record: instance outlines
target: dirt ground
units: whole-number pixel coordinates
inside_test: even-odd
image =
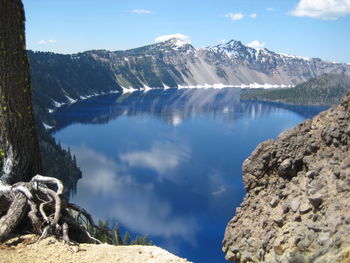
[[[68,245],[63,244],[63,242],[51,237],[38,242],[38,237],[31,235],[27,235],[11,239],[0,245],[0,263],[75,263],[121,263],[191,263],[185,259],[180,258],[172,254],[165,250],[155,246],[114,246],[106,244],[98,245],[90,244]]]

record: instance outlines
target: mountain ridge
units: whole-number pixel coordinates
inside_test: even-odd
[[[196,49],[189,43],[175,38],[169,40],[133,49],[121,51],[93,50],[69,55],[65,55],[48,52],[39,52],[27,51],[30,58],[34,98],[34,103],[43,116],[50,113],[63,104],[69,104],[88,97],[116,92],[130,92],[136,90],[142,90],[146,91],[152,88],[219,88],[230,87],[249,88],[262,87],[266,88],[277,87],[290,87],[305,81],[313,77],[329,73],[335,73],[350,76],[350,64],[327,62],[314,58],[308,59],[274,52],[267,49],[256,49],[243,45],[241,41],[232,40],[224,44],[203,48]],[[49,122],[47,117],[44,121]]]

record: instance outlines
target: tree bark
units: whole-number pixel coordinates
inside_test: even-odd
[[[29,64],[25,48],[25,18],[23,6],[21,0],[0,0],[0,169],[0,180],[5,183],[12,184],[22,181],[29,181],[36,174],[41,174],[41,160],[32,107],[31,88],[31,82],[29,72]]]
[[[27,204],[27,200],[25,196],[21,193],[17,192],[19,193],[16,193],[14,199],[9,208],[7,214],[6,214],[0,218],[0,242],[4,241],[4,239],[8,237],[21,221],[25,213]]]
[[[45,177],[37,174],[41,173],[41,160],[32,107],[31,88],[31,82],[29,72],[29,64],[25,47],[25,18],[23,6],[21,0],[0,0],[0,170],[0,242],[6,240],[11,233],[20,225],[21,221],[32,222],[29,230],[41,235],[41,239],[51,234],[61,237],[68,243],[70,236],[75,240],[88,242],[89,241],[100,242],[92,237],[89,233],[68,210],[72,210],[76,213],[83,214],[94,225],[91,216],[84,210],[63,201],[63,185],[60,180],[50,177]],[[51,189],[45,184],[55,184],[57,191]]]

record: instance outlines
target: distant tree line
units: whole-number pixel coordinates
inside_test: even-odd
[[[325,74],[291,88],[271,89],[248,89],[241,92],[241,100],[262,100],[302,105],[325,105],[329,106],[338,104],[346,93],[350,88],[350,77],[338,74]]]
[[[133,238],[129,231],[124,232],[126,233],[121,233],[120,227],[116,224],[114,227],[110,227],[107,220],[104,221],[100,220],[98,222],[98,228],[95,228],[90,225],[89,224],[87,228],[91,235],[102,242],[114,245],[154,245],[147,235],[143,236],[137,235]]]

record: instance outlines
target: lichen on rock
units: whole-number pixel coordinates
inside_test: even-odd
[[[243,164],[243,180],[247,193],[235,216],[231,219],[227,226],[223,243],[223,250],[226,254],[226,259],[230,261],[243,262],[349,262],[350,258],[350,111],[350,92],[344,98],[341,104],[321,113],[311,120],[307,120],[295,127],[280,134],[276,140],[269,140],[260,144]]]

